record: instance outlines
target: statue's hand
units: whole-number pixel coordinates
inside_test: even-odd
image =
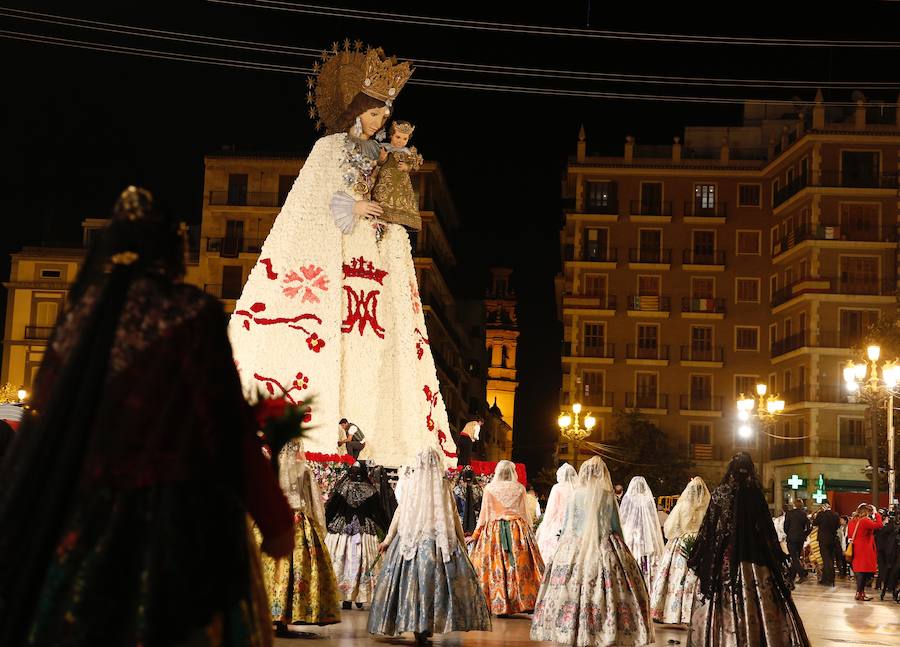
[[[355,203],[353,207],[353,212],[356,217],[379,217],[383,215],[383,208],[377,202],[364,200],[360,200]]]

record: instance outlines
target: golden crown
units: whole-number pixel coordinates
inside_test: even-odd
[[[414,125],[407,121],[393,121],[391,127],[391,134],[397,132],[408,135],[412,135],[415,129]]]
[[[324,126],[332,131],[337,130],[338,121],[358,93],[362,93],[391,105],[414,71],[409,62],[398,63],[395,57],[387,58],[381,48],[366,48],[364,53],[362,42],[358,40],[351,45],[350,39],[345,39],[342,49],[336,41],[330,50],[323,51],[321,55],[322,61],[314,64],[313,71],[317,76],[307,78],[308,89],[307,101],[310,105],[309,116],[316,121],[317,129]]]

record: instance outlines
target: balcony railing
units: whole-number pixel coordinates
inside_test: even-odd
[[[705,347],[699,346],[692,346],[681,346],[681,361],[687,361],[723,362],[724,351],[722,346],[709,346]]]
[[[240,237],[225,237],[223,238],[208,238],[206,248],[207,252],[218,253],[223,257],[236,257],[241,253],[246,253],[259,254],[265,239],[255,239]]]
[[[775,292],[772,297],[772,308],[780,305],[799,295],[809,293],[878,296],[895,296],[897,292],[896,282],[888,280],[867,280],[843,279],[835,277],[808,277],[799,280]]]
[[[691,411],[713,412],[722,411],[723,407],[723,396],[716,396],[708,394],[681,394],[679,400],[680,410]]]
[[[209,204],[216,206],[243,206],[266,207],[281,207],[286,194],[280,194],[277,192],[261,192],[229,191],[209,191]]]
[[[855,459],[869,459],[871,455],[871,449],[864,444],[850,444],[834,441],[824,441],[820,440],[818,443],[818,455],[824,457]]]
[[[584,213],[607,215],[614,215],[618,214],[618,201],[614,200],[598,201],[593,201],[586,199],[584,207]]]
[[[668,410],[668,394],[660,393],[635,393],[629,392],[625,394],[625,407],[628,409],[657,409]]]
[[[682,256],[682,264],[687,265],[725,266],[725,251],[704,252],[692,249],[684,249]]]
[[[726,308],[725,298],[697,298],[683,297],[681,305],[682,312],[691,313],[724,313]]]
[[[644,296],[632,295],[629,298],[629,311],[660,312],[670,312],[671,306],[671,301],[669,297],[652,296],[642,295]]]
[[[204,291],[208,294],[217,298],[222,299],[222,284],[204,284]]]
[[[602,358],[613,359],[616,357],[615,352],[615,343],[606,343],[608,344],[595,346],[591,345],[582,345],[581,352],[582,357]]]
[[[589,249],[585,246],[580,260],[592,262],[608,262],[615,263],[618,259],[618,252],[617,248],[612,248],[592,250]],[[574,259],[566,259],[570,261]]]
[[[626,349],[626,359],[633,359],[669,360],[669,345],[658,345],[651,347],[647,347],[637,344],[627,344]]]
[[[898,175],[894,173],[880,173],[874,172],[857,174],[845,173],[835,170],[821,170],[818,182],[813,182],[811,177],[804,175],[799,176],[774,193],[774,205],[778,206],[800,191],[808,186],[853,188],[880,188],[893,189],[898,187]]]
[[[774,206],[777,206],[784,202],[804,188],[808,185],[808,175],[804,174],[798,176],[774,193]]]
[[[811,330],[797,332],[771,344],[771,357],[776,357],[804,347],[825,348],[849,348],[859,345],[864,337],[860,334],[847,331],[841,331],[819,330],[814,334]]]
[[[672,217],[672,201],[662,201],[645,203],[639,200],[631,200],[629,206],[631,215],[650,216],[661,216]]]
[[[812,402],[842,404],[852,403],[853,397],[848,393],[842,384],[819,384],[817,385],[805,384],[786,389],[779,394],[788,405],[803,402]]]
[[[794,458],[808,455],[808,450],[807,439],[773,439],[769,453],[771,460]]]
[[[580,401],[583,406],[587,408],[592,407],[602,407],[611,408],[615,406],[615,398],[613,392],[602,392],[595,394],[585,394]]]
[[[773,341],[771,345],[771,357],[776,357],[809,345],[811,335],[809,331],[802,331],[793,334],[780,340]]]
[[[25,326],[25,340],[48,340],[53,330],[53,326]]]
[[[681,454],[693,460],[723,460],[730,457],[724,450],[724,447],[720,445],[715,445],[708,443],[691,443],[679,445]]]
[[[706,217],[725,218],[727,211],[727,203],[723,202],[717,202],[711,205],[705,204],[701,200],[689,201],[684,203],[684,217]]]
[[[671,264],[672,249],[636,248],[631,248],[629,251],[629,263],[636,263],[661,264]]]
[[[827,240],[861,242],[896,242],[898,238],[896,229],[892,227],[870,227],[848,223],[841,225],[829,222],[825,222],[815,226],[807,225],[802,225],[775,241],[772,248],[773,258],[808,240]]]

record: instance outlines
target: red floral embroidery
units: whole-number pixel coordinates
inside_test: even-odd
[[[272,266],[272,262],[270,258],[260,259],[260,263],[265,267],[268,280],[277,280],[278,276],[278,273],[274,272]]]
[[[296,398],[291,394],[296,392],[296,395],[309,388],[309,378],[299,371],[294,377],[291,388],[287,389],[275,378],[265,376],[255,373],[254,378],[263,383],[267,392],[271,395],[276,396],[276,387],[281,391],[280,395],[295,405],[302,406],[304,401]],[[304,415],[303,422],[308,423],[312,421],[312,415],[311,408],[307,407]]]
[[[361,290],[357,293],[352,287],[344,285],[343,288],[347,296],[347,315],[342,324],[341,329],[343,333],[349,333],[358,325],[358,330],[361,337],[364,332],[368,322],[373,332],[378,338],[384,339],[385,330],[379,323],[377,319],[377,311],[379,290],[374,290],[367,293]]]
[[[429,431],[434,431],[435,425],[432,416],[433,410],[438,402],[439,392],[430,390],[432,389],[426,384],[423,388],[423,392],[429,404],[430,410],[426,417],[426,425]],[[447,439],[445,432],[438,427],[437,433],[440,449],[449,458],[457,458],[457,453],[448,452],[444,445]]]
[[[411,280],[409,284],[411,295],[411,300],[413,312],[417,315],[421,312],[421,300],[420,295],[415,282]]]
[[[329,281],[322,267],[311,265],[299,268],[299,273],[292,270],[286,274],[282,281],[285,285],[282,289],[283,294],[291,299],[302,293],[301,302],[320,303],[320,298],[313,290],[327,291]],[[298,285],[289,285],[294,283]]]
[[[314,352],[319,353],[326,344],[324,340],[319,337],[316,333],[312,333],[306,340],[309,348]]]
[[[271,325],[286,324],[290,328],[302,331],[308,335],[312,334],[299,322],[312,321],[321,326],[322,320],[317,316],[310,313],[305,313],[292,317],[265,318],[258,315],[266,310],[266,304],[257,301],[249,310],[237,310],[234,315],[245,317],[243,325],[246,330],[249,330],[251,323],[266,326]]]
[[[429,341],[421,332],[417,327],[414,331],[419,337],[416,343],[417,358],[421,360],[424,354],[424,345],[430,345]]]

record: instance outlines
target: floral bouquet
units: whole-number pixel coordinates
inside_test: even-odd
[[[277,474],[278,470],[278,457],[281,450],[287,443],[296,438],[302,438],[305,431],[305,425],[311,421],[311,408],[309,402],[296,403],[284,397],[270,398],[260,396],[254,409],[255,418],[263,440],[270,453],[270,457]]]
[[[686,558],[684,559],[689,559],[694,546],[696,543],[697,539],[696,535],[686,535],[682,537],[681,554]]]

